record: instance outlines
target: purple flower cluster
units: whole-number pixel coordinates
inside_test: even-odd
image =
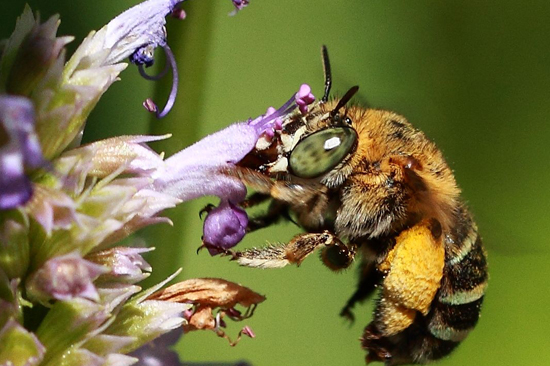
[[[186,17],[179,5],[185,0],[148,0],[124,12],[98,31],[90,33],[66,63],[63,49],[70,37],[55,38],[58,20],[55,16],[42,25],[29,8],[25,10],[8,45],[0,56],[0,73],[12,70],[31,75],[24,86],[17,84],[17,75],[7,75],[13,89],[0,85],[0,90],[33,89],[29,98],[0,93],[0,210],[4,210],[0,224],[0,286],[6,290],[0,301],[0,344],[26,338],[25,348],[16,364],[59,364],[130,364],[136,360],[124,355],[157,337],[185,324],[185,313],[192,305],[188,302],[169,301],[150,297],[177,274],[157,286],[143,291],[136,284],[149,276],[152,269],[141,255],[153,249],[122,247],[118,243],[142,227],[171,220],[158,215],[164,210],[185,201],[204,196],[218,196],[221,202],[210,208],[204,222],[203,244],[212,255],[223,253],[237,244],[246,234],[249,219],[241,205],[248,193],[243,182],[228,173],[261,141],[268,140],[282,127],[283,120],[293,113],[306,113],[315,99],[306,83],[280,108],[269,107],[264,115],[228,126],[166,159],[145,144],[168,136],[118,136],[78,147],[86,119],[98,100],[126,66],[120,62],[128,57],[147,79],[156,80],[171,70],[173,77],[172,91],[162,111],[150,98],[143,104],[160,118],[169,112],[176,99],[178,78],[175,58],[166,41],[165,17],[170,14],[180,20]],[[48,63],[32,62],[32,73],[26,73],[24,66],[13,68],[4,60],[17,60],[21,41],[29,48],[43,35],[47,36],[40,50],[48,56]],[[144,68],[152,65],[157,46],[165,51],[168,61],[164,71],[156,76],[146,75]],[[194,325],[199,330],[200,315],[214,316],[211,309],[201,315],[195,310],[206,309],[198,300],[193,303],[195,313],[186,313],[196,321]],[[244,319],[233,306],[244,301],[237,299],[233,305],[219,306],[230,319]],[[46,312],[32,319],[25,319],[24,308]],[[236,13],[249,4],[248,0],[232,0]],[[228,292],[224,283],[216,292],[224,300]],[[252,330],[246,326],[239,334],[254,337]],[[263,301],[265,297],[254,293],[257,298],[246,306]],[[219,316],[214,327],[224,326]],[[23,326],[31,323],[32,332]]]

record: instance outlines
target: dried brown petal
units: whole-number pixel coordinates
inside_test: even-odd
[[[161,300],[174,302],[198,304],[214,308],[218,307],[223,308],[232,308],[238,304],[244,307],[249,307],[265,301],[265,297],[255,292],[248,288],[232,282],[216,278],[200,278],[187,280],[168,287],[151,295],[149,299]]]
[[[220,337],[227,339],[232,347],[236,345],[243,334],[253,338],[253,332],[249,331],[250,328],[246,326],[239,332],[236,340],[232,341],[221,328],[225,328],[224,316],[233,320],[238,321],[248,318],[252,315],[257,304],[264,301],[265,297],[241,285],[221,279],[213,278],[199,278],[181,282],[161,290],[151,295],[148,299],[191,304],[195,305],[194,309],[186,313],[185,318],[189,321],[182,327],[185,333],[196,330],[212,330]],[[238,304],[248,309],[244,314],[234,308]],[[221,309],[214,315],[215,308]]]

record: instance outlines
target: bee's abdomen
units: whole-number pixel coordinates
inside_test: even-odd
[[[432,304],[431,310],[427,318],[428,329],[433,336],[444,341],[461,342],[474,327],[478,321],[484,294],[487,286],[488,275],[486,257],[476,226],[472,223],[465,231],[466,235],[456,238],[461,240],[455,244],[453,254],[447,257],[440,289]]]
[[[483,298],[487,284],[488,276],[485,252],[475,224],[470,222],[468,227],[462,232],[466,235],[454,237],[461,242],[455,242],[455,249],[454,254],[447,257],[440,289],[431,305],[430,311],[424,319],[417,319],[416,326],[408,330],[408,340],[416,339],[411,349],[411,361],[418,363],[423,363],[443,357],[450,353],[468,334],[475,326],[479,319]]]
[[[430,306],[430,310],[426,316],[418,314],[411,326],[399,333],[388,337],[381,337],[376,325],[372,323],[365,329],[363,340],[363,347],[369,350],[368,360],[374,360],[385,361],[387,365],[396,365],[414,363],[421,364],[444,357],[454,350],[475,326],[479,319],[481,307],[488,279],[486,256],[475,224],[469,219],[469,215],[464,210],[464,216],[455,230],[449,236],[447,245],[445,262],[440,287]],[[384,357],[386,351],[390,359]]]

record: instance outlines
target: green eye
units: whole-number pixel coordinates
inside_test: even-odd
[[[329,171],[339,164],[352,149],[357,139],[356,133],[352,128],[344,127],[337,127],[323,130],[308,136],[298,143],[291,153],[289,160],[289,165],[292,173],[299,177],[306,178],[312,178],[317,177]]]

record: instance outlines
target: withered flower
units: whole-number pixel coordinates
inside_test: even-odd
[[[223,318],[227,316],[230,320],[241,321],[252,316],[257,305],[265,300],[265,297],[248,288],[233,282],[217,278],[198,278],[180,282],[152,294],[148,299],[174,302],[193,305],[193,308],[184,314],[188,322],[183,326],[184,332],[199,330],[213,330],[218,336],[226,338],[233,347],[239,340],[242,334],[251,337],[255,337],[252,331],[247,325],[240,331],[236,340],[232,341],[221,328],[225,327]],[[237,304],[247,309],[244,314],[236,308]]]

